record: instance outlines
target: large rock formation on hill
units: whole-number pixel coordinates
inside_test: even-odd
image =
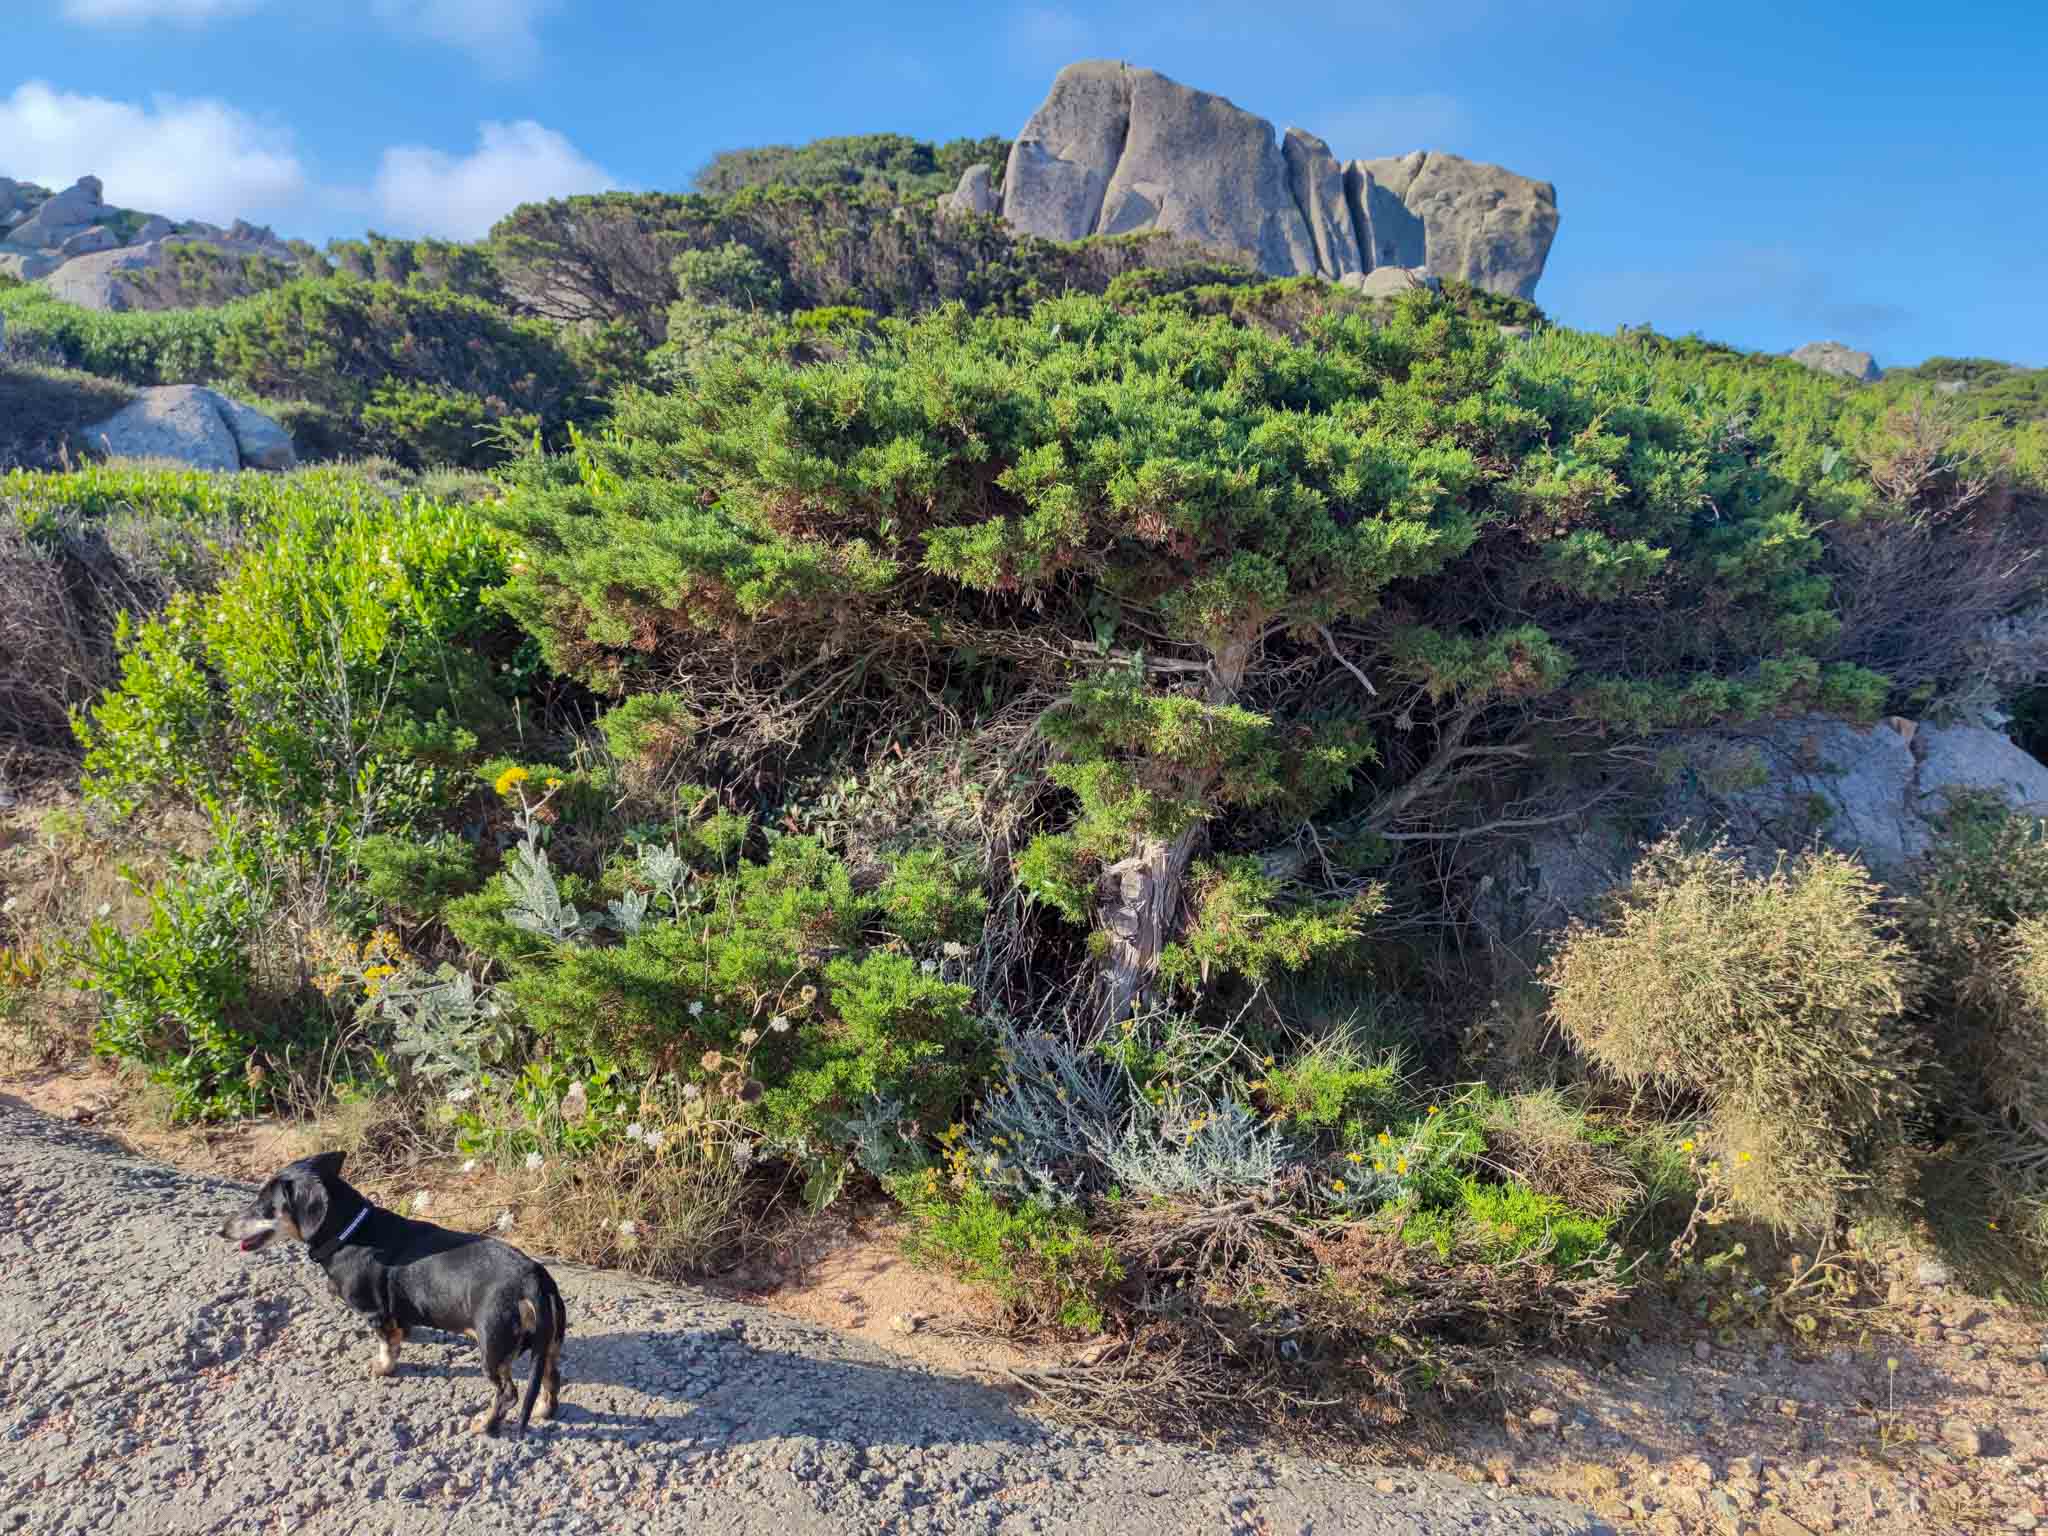
[[[59,193],[0,176],[0,273],[43,282],[57,297],[96,310],[123,310],[147,305],[146,292],[133,275],[163,266],[179,245],[207,247],[229,257],[259,256],[295,265],[297,254],[269,229],[239,221],[225,228],[200,221],[174,223],[167,218],[105,204],[101,180],[89,175]]]
[[[1062,241],[1159,229],[1228,252],[1272,275],[1318,274],[1334,280],[1391,266],[1469,282],[1496,292],[1532,297],[1559,222],[1553,186],[1453,155],[1417,151],[1401,157],[1340,162],[1325,141],[1296,127],[1279,139],[1271,123],[1215,95],[1178,84],[1156,72],[1109,61],[1086,61],[1065,68],[1013,144],[999,203],[989,209],[990,189],[971,169],[948,203],[955,208],[998,213],[1019,231]]]
[[[1851,348],[1837,341],[1830,340],[1806,344],[1788,354],[1791,359],[1819,372],[1864,382],[1876,382],[1884,376],[1870,353]]]

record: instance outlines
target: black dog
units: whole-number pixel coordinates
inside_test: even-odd
[[[340,1177],[343,1153],[329,1152],[293,1162],[266,1183],[246,1210],[223,1223],[221,1236],[239,1241],[243,1252],[256,1251],[278,1232],[308,1244],[309,1257],[324,1269],[335,1292],[353,1309],[373,1319],[381,1344],[372,1375],[392,1375],[409,1329],[422,1326],[468,1334],[482,1346],[485,1376],[494,1384],[493,1402],[472,1425],[478,1433],[493,1434],[517,1393],[509,1362],[530,1349],[535,1361],[518,1419],[522,1436],[539,1397],[542,1418],[554,1417],[560,1388],[559,1357],[567,1326],[561,1294],[545,1267],[508,1245],[485,1236],[461,1234],[380,1209]]]

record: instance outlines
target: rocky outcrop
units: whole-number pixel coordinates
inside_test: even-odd
[[[1942,821],[1962,796],[1985,795],[2030,814],[2048,815],[2048,767],[1996,729],[1966,724],[1946,726],[1897,718],[1869,728],[1817,717],[1776,721],[1750,728],[1685,733],[1668,742],[1672,781],[1647,819],[1588,818],[1547,828],[1509,855],[1495,859],[1476,882],[1475,918],[1497,945],[1529,956],[1570,919],[1595,917],[1602,897],[1625,879],[1648,840],[1680,824],[1727,834],[1734,845],[1770,855],[1823,845],[1857,857],[1881,880],[1895,885],[1907,880],[1942,835]]]
[[[88,175],[61,193],[0,177],[0,273],[44,282],[58,297],[91,309],[120,310],[147,306],[144,288],[133,276],[165,265],[177,245],[200,245],[234,258],[256,255],[295,265],[297,257],[271,230],[239,221],[225,228],[196,220],[177,225],[160,215],[147,215],[105,204],[99,179]]]
[[[1423,288],[1440,291],[1441,280],[1423,269],[1397,266],[1382,266],[1367,272],[1352,272],[1339,280],[1341,285],[1372,298],[1392,298],[1414,289]]]
[[[1340,280],[1365,271],[1357,220],[1346,192],[1346,173],[1323,140],[1298,128],[1288,128],[1281,149],[1287,167],[1289,192],[1304,216],[1315,251],[1317,271]]]
[[[1816,371],[1865,382],[1875,382],[1882,378],[1882,371],[1868,352],[1854,350],[1836,341],[1822,341],[1805,345],[1788,354],[1794,360]]]
[[[964,172],[954,191],[938,199],[942,210],[980,216],[996,215],[1000,210],[1000,200],[989,166],[977,162]]]
[[[200,469],[232,472],[243,469],[286,470],[297,465],[289,434],[272,418],[201,386],[175,385],[148,389],[108,420],[86,430],[83,438],[93,447],[115,457],[169,459]]]
[[[1555,189],[1494,166],[1421,150],[1399,158],[1339,161],[1324,140],[1295,127],[1279,142],[1271,123],[1215,95],[1183,86],[1153,71],[1107,61],[1087,61],[1062,69],[1047,97],[1014,141],[997,210],[1016,230],[1060,241],[1154,230],[1183,236],[1280,276],[1316,274],[1335,280],[1385,267],[1415,269],[1438,278],[1458,278],[1497,292],[1532,297],[1558,226]]]

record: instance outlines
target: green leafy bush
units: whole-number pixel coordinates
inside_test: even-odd
[[[1834,853],[1814,853],[1759,876],[1723,847],[1694,852],[1669,839],[1644,854],[1605,925],[1575,925],[1547,971],[1552,1016],[1571,1043],[1621,1082],[1677,1095],[1708,1110],[1716,1149],[1732,1172],[1734,1200],[1747,1214],[1790,1228],[1817,1232],[1866,1180],[1878,1149],[1895,1142],[1921,1101],[1928,1046],[1912,1013],[1922,986],[1921,970],[1901,941],[1887,935],[1877,887],[1857,863]]]
[[[319,836],[369,833],[381,820],[402,822],[446,795],[447,769],[436,764],[497,725],[504,709],[480,650],[495,623],[479,599],[506,571],[503,546],[470,509],[388,497],[340,479],[285,489],[229,575],[211,593],[176,595],[160,615],[122,628],[121,680],[77,726],[87,753],[85,789],[94,798],[123,809],[172,790],[196,800],[239,798],[278,812]]]

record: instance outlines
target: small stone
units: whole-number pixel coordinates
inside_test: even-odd
[[[1396,1489],[1396,1484],[1391,1478],[1383,1477],[1376,1481],[1375,1486],[1377,1491],[1383,1494],[1393,1494]]]
[[[2018,1510],[2007,1513],[2006,1524],[2015,1529],[2025,1531],[2035,1530],[2039,1524],[2038,1518],[2029,1511]]]
[[[1699,1340],[1693,1347],[1693,1352],[1695,1359],[1701,1362],[1709,1362],[1712,1357],[1712,1346],[1707,1340]]]
[[[1981,1457],[1985,1452],[1987,1435],[1984,1430],[1978,1426],[1961,1419],[1950,1419],[1942,1423],[1940,1432],[1943,1440],[1951,1449],[1966,1457]]]
[[[1952,1280],[1952,1272],[1946,1264],[1934,1259],[1922,1259],[1916,1267],[1915,1274],[1916,1281],[1923,1287],[1934,1288],[1948,1286]]]
[[[919,1325],[918,1319],[912,1315],[898,1313],[891,1318],[890,1325],[892,1331],[902,1335],[909,1335],[915,1333]]]
[[[1737,1459],[1730,1465],[1730,1476],[1740,1475],[1754,1481],[1761,1478],[1763,1467],[1763,1460],[1760,1456],[1752,1454]]]
[[[1561,1422],[1561,1416],[1556,1410],[1546,1407],[1538,1407],[1531,1410],[1527,1416],[1527,1420],[1531,1427],[1538,1429],[1555,1429]]]

